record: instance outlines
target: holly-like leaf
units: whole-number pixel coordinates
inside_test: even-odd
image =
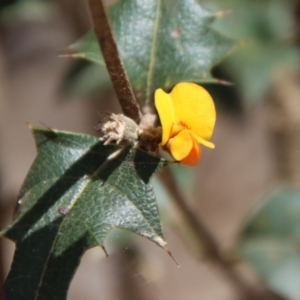
[[[164,166],[164,161],[137,149],[131,148],[124,148],[117,156],[113,154],[119,149],[114,146],[105,146],[95,137],[79,134],[40,129],[32,129],[38,149],[38,154],[21,190],[18,203],[20,214],[14,223],[3,230],[2,235],[16,242],[16,250],[12,267],[4,285],[7,299],[66,299],[67,288],[78,265],[81,256],[86,249],[95,246],[103,246],[106,235],[114,228],[121,228],[133,231],[151,240],[161,247],[166,248],[154,194],[149,181],[152,174]]]
[[[183,81],[188,81],[202,83],[218,82],[210,73],[211,69],[231,51],[235,45],[233,41],[221,35],[210,27],[218,15],[205,10],[196,0],[121,0],[109,10],[112,25],[116,38],[120,54],[123,61],[131,83],[139,100],[143,103],[150,103],[155,89],[160,88],[169,89],[177,83]],[[87,59],[104,66],[104,64],[94,32],[92,31],[68,48],[72,52],[71,57]]]
[[[243,232],[240,247],[240,251],[242,255],[252,266],[261,277],[272,289],[288,299],[299,299],[300,295],[300,254],[299,250],[300,232],[300,191],[286,187],[281,187],[272,192],[268,197],[266,202],[257,210],[247,224]]]

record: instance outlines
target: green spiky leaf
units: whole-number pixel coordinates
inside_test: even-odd
[[[267,198],[263,205],[255,212],[253,216],[248,222],[243,232],[240,247],[240,251],[243,257],[247,260],[266,283],[274,290],[288,299],[298,299],[300,295],[300,253],[299,249],[300,233],[300,190],[294,189],[287,187],[281,187],[272,192]]]
[[[205,9],[195,0],[122,0],[109,10],[112,25],[116,38],[120,54],[128,74],[131,83],[139,100],[143,103],[151,103],[154,90],[158,88],[169,89],[177,83],[183,81],[189,81],[201,83],[218,82],[211,74],[211,69],[231,51],[235,45],[233,41],[222,36],[210,27],[218,15],[212,13]],[[77,42],[69,47],[72,52],[71,57],[86,59],[104,66],[104,64],[94,32],[90,32]]]
[[[95,137],[86,135],[40,129],[32,129],[38,150],[38,154],[20,192],[19,198],[20,208],[20,215],[13,224],[4,229],[2,235],[16,242],[17,247],[12,267],[4,286],[7,299],[65,299],[69,283],[79,263],[80,257],[86,249],[96,246],[103,246],[106,235],[114,228],[123,228],[137,233],[151,240],[161,247],[165,248],[167,244],[164,240],[155,198],[149,181],[152,174],[164,166],[164,161],[137,149],[131,148],[124,148],[119,155],[111,159],[107,158],[117,150],[115,146],[105,146]],[[55,290],[55,298],[52,297]]]

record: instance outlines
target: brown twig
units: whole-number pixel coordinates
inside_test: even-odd
[[[132,119],[137,123],[139,123],[141,119],[141,113],[139,105],[135,97],[126,72],[119,55],[116,43],[108,20],[102,0],[88,0],[88,3],[92,19],[96,35],[101,48],[105,63],[115,91],[123,112],[127,116]]]
[[[258,289],[253,289],[234,268],[234,266],[230,260],[222,254],[215,240],[209,232],[205,225],[201,221],[187,205],[181,190],[179,189],[173,176],[169,169],[165,168],[163,172],[160,175],[162,181],[171,195],[174,202],[178,208],[190,229],[201,244],[202,252],[204,249],[204,258],[215,265],[231,282],[235,287],[240,295],[239,299],[252,300],[262,299],[267,300],[282,300],[284,299],[263,286]]]

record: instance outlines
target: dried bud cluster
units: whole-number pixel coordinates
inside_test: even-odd
[[[118,114],[108,113],[104,118],[103,116],[97,125],[96,129],[100,134],[100,140],[104,141],[104,145],[113,144],[121,145],[126,146],[135,146],[148,152],[152,154],[158,154],[158,147],[162,137],[161,127],[154,128],[152,124],[156,121],[154,116],[147,113],[144,117],[144,122],[142,121],[139,127],[132,119],[127,117],[122,114]]]
[[[117,114],[109,113],[108,115],[101,119],[96,128],[100,133],[100,141],[104,141],[104,145],[110,144],[125,145],[136,145],[138,140],[138,136],[139,128],[137,124],[131,119],[121,114]]]

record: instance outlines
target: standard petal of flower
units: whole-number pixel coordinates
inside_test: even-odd
[[[193,147],[194,142],[192,137],[188,130],[182,130],[179,134],[169,140],[168,144],[165,146],[168,148],[175,160],[180,161],[187,157],[190,153]]]
[[[189,129],[197,136],[202,138],[203,140],[208,141],[211,137],[214,127],[216,119],[216,113],[214,103],[209,93],[205,89],[198,85],[193,83],[183,82],[176,85],[173,89],[170,95],[173,103],[175,117],[176,121],[181,121],[184,126]]]
[[[162,145],[165,145],[168,141],[170,137],[172,126],[174,124],[175,120],[173,105],[171,99],[170,94],[166,93],[161,89],[157,89],[155,93],[155,105],[157,109],[160,119],[162,127]]]
[[[199,161],[201,159],[202,153],[201,147],[199,145],[196,140],[192,139],[193,141],[193,146],[190,152],[190,153],[185,159],[181,160],[181,163],[191,166],[195,166]]]

